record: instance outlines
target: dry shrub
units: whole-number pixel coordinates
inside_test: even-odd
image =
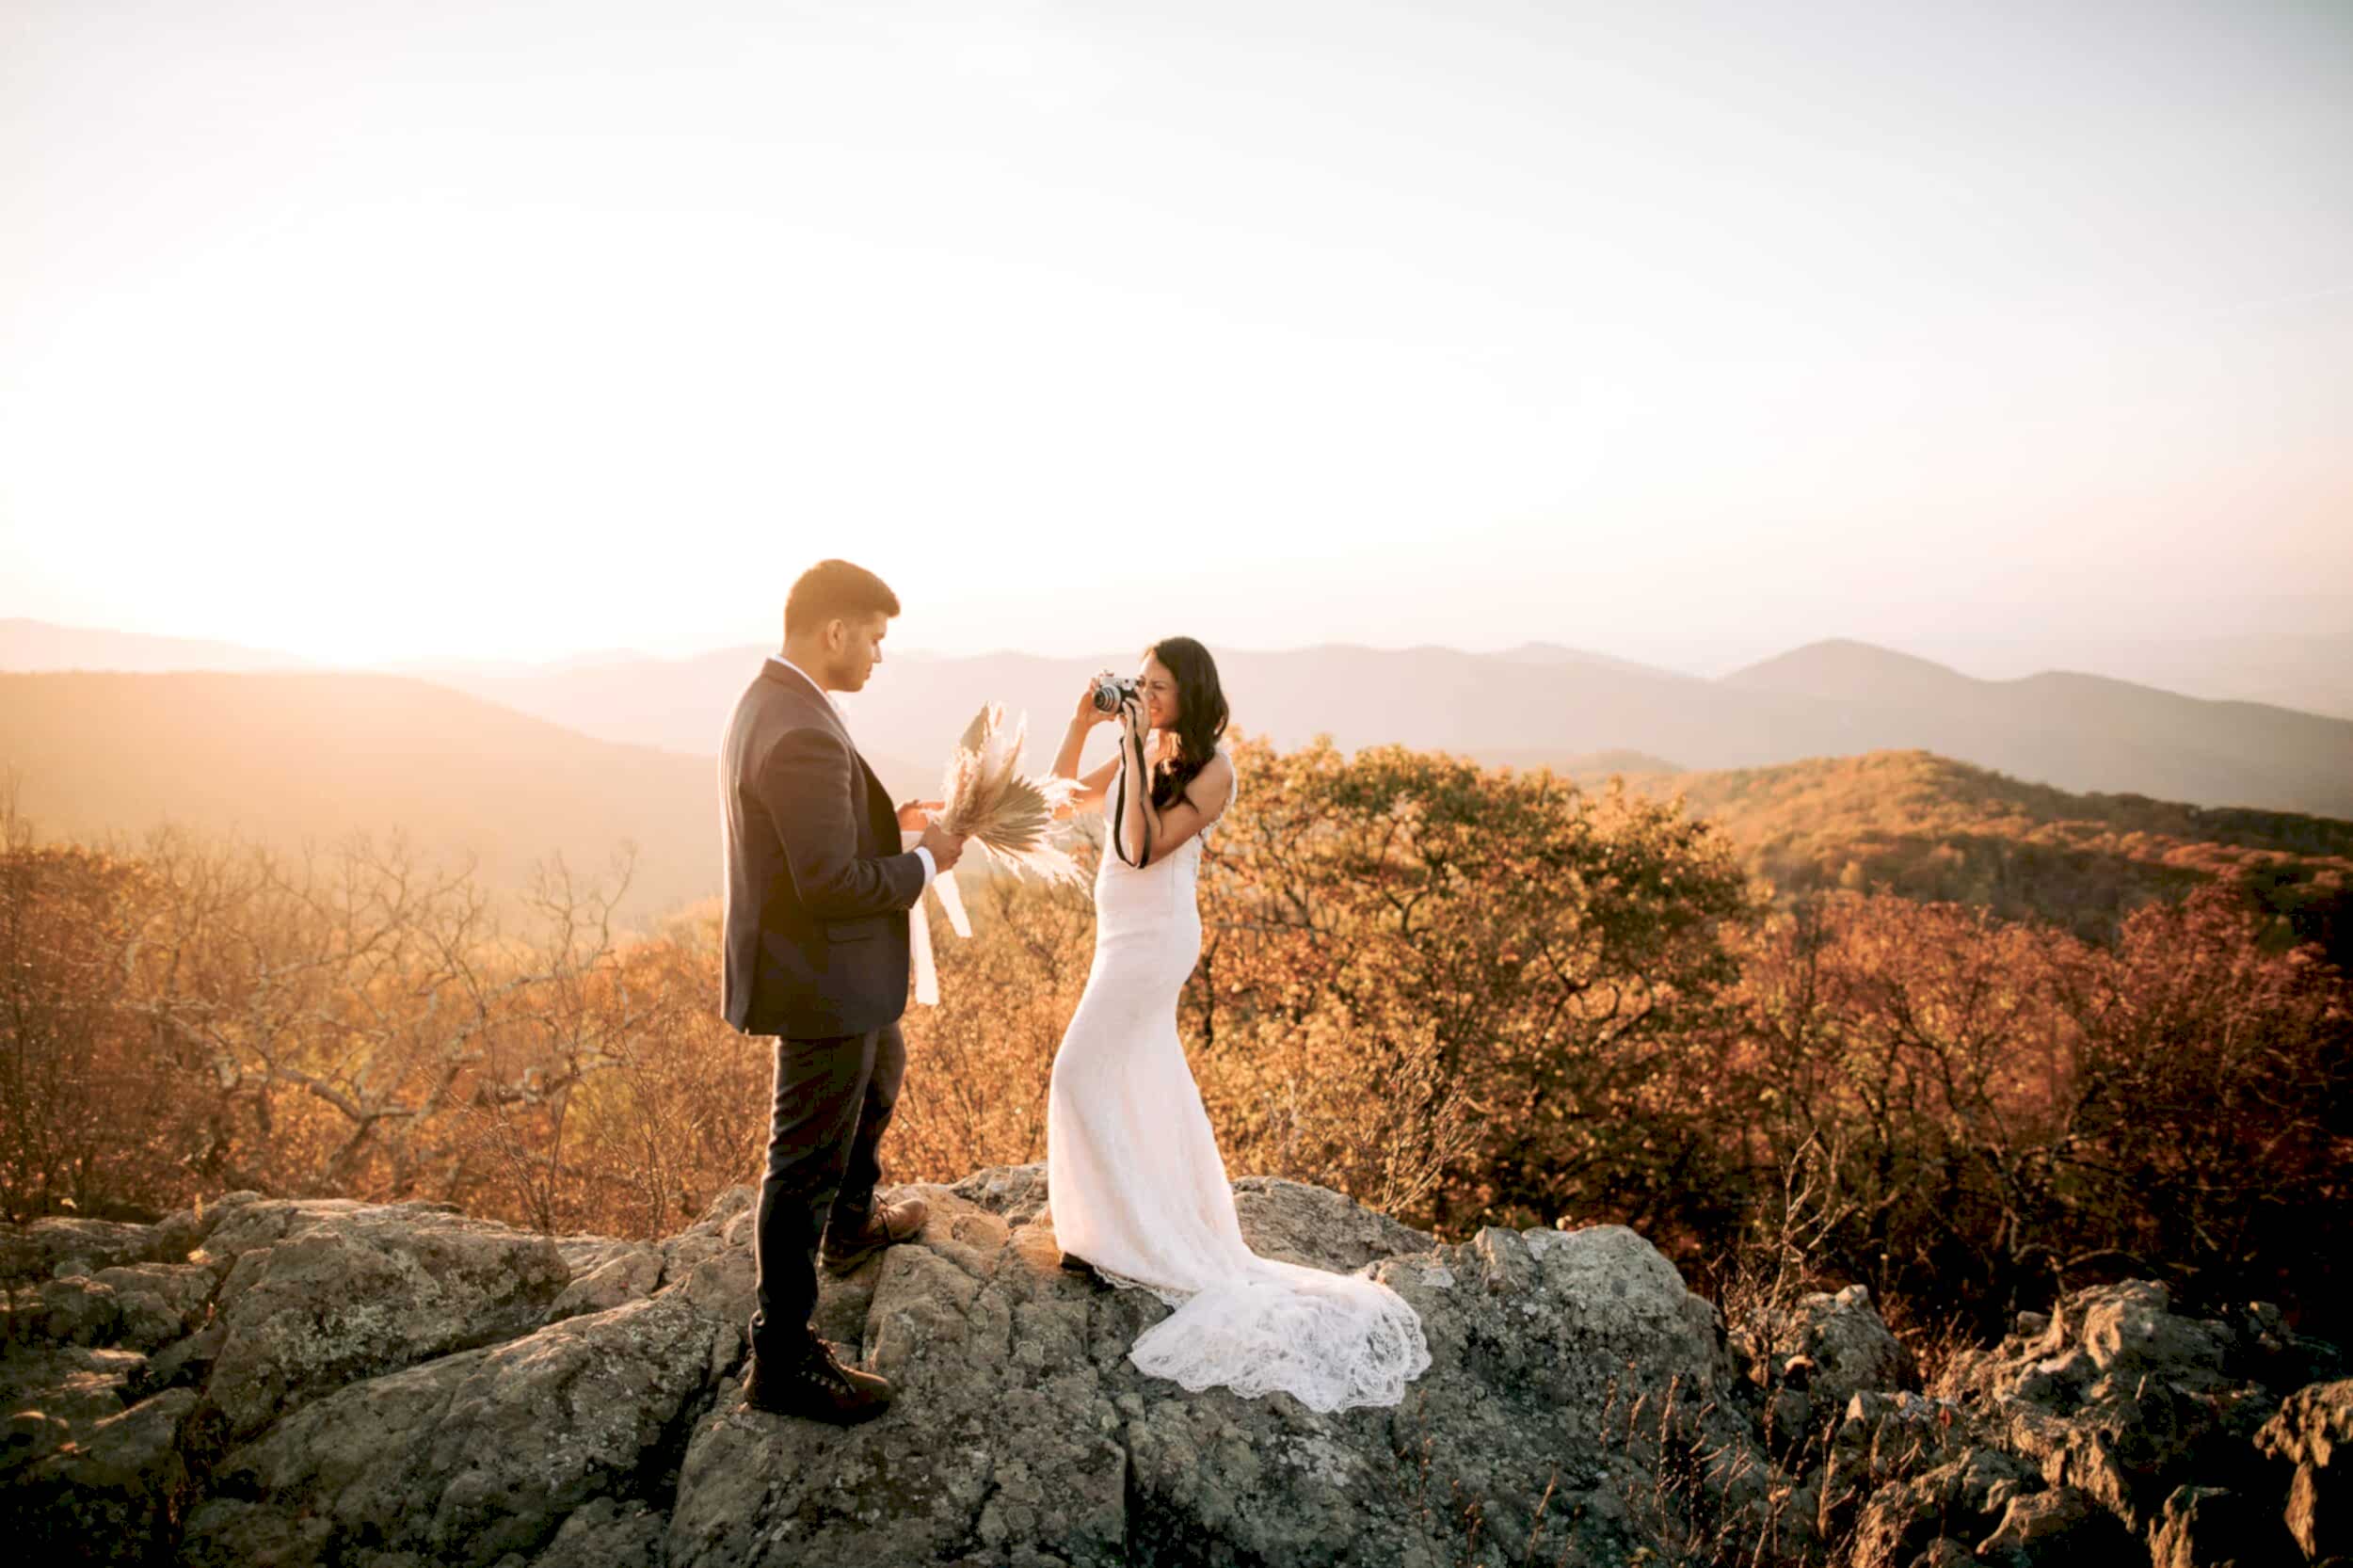
[[[1484,1224],[1628,1222],[1726,1296],[1865,1280],[1897,1329],[1925,1345],[1964,1303],[1979,1333],[2063,1288],[2126,1272],[2164,1276],[2187,1299],[2260,1293],[2330,1321],[2346,1241],[2353,1032],[2345,978],[2308,946],[2280,949],[2243,896],[2218,886],[2132,913],[2113,948],[1959,905],[1825,891],[1770,914],[1718,838],[1673,808],[1392,747],[1344,757],[1323,743],[1284,754],[1240,739],[1243,790],[1203,854],[1204,958],[1179,998],[1179,1028],[1230,1170],[1310,1179],[1447,1236]],[[38,845],[10,810],[0,858],[0,1197],[11,1214],[161,1208],[230,1188],[444,1199],[547,1228],[659,1235],[760,1169],[773,1051],[719,1020],[715,907],[634,936],[609,922],[627,872],[584,885],[552,865],[520,910],[493,907],[464,871],[427,865],[396,840],[296,857],[161,832],[132,852]],[[1042,1159],[1050,1064],[1091,966],[1093,908],[1081,890],[968,876],[976,936],[962,942],[935,921],[944,1005],[908,1011],[909,1069],[884,1152],[890,1180],[952,1180],[978,1166]]]
[[[911,1007],[902,1025],[907,1042],[908,1068],[883,1151],[890,1178],[950,1182],[983,1165],[1028,1163],[1045,1158],[1048,1096],[1053,1059],[1090,968],[1094,909],[1083,888],[1044,887],[1000,875],[979,878],[958,873],[975,935],[967,941],[951,935],[944,920],[934,917],[941,1001],[937,1007]],[[1094,856],[1082,853],[1080,863],[1091,872]]]
[[[1730,1095],[1754,1108],[1744,1125],[1726,1124],[1757,1184],[1752,1212],[1769,1213],[1769,1180],[1807,1144],[1836,1151],[1830,1201],[1841,1217],[1819,1237],[1817,1266],[1831,1276],[1865,1279],[1894,1317],[1939,1318],[1964,1292],[1982,1334],[2063,1289],[2131,1273],[2165,1278],[2188,1300],[2253,1294],[2325,1309],[2347,1223],[2344,1184],[2353,1041],[2345,980],[2309,948],[2265,952],[2261,917],[2218,885],[2132,914],[2114,951],[1954,904],[1919,904],[1891,896],[1817,895],[1766,922],[1744,946],[1737,1011],[1702,1049],[1721,1062]]]
[[[1617,791],[1596,799],[1543,773],[1492,772],[1457,759],[1388,746],[1343,757],[1325,741],[1284,755],[1246,739],[1236,747],[1245,786],[1205,857],[1203,898],[1210,937],[1183,1010],[1218,1124],[1355,1192],[1385,1191],[1408,1223],[1452,1232],[1483,1223],[1543,1224],[1559,1217],[1649,1219],[1660,1212],[1650,1195],[1680,1186],[1712,1187],[1719,1160],[1709,1080],[1682,1042],[1736,976],[1725,941],[1753,907],[1742,872],[1705,825]]]

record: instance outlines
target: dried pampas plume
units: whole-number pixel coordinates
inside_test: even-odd
[[[1008,730],[1001,703],[984,704],[965,730],[944,772],[940,823],[948,831],[964,836],[989,858],[1017,872],[1027,872],[1046,881],[1084,885],[1084,873],[1069,855],[1048,841],[1055,811],[1068,801],[1076,786],[1071,779],[1025,777],[1016,771],[1026,732],[1026,715]]]

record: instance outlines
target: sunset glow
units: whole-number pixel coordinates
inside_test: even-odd
[[[424,5],[106,7],[36,0],[12,10],[0,162],[0,615],[242,641],[329,660],[693,650],[772,637],[784,584],[810,558],[850,554],[900,587],[907,648],[1089,650],[1179,625],[1215,643],[1501,646],[1539,638],[1690,664],[1836,632],[1953,656],[2007,624],[2107,634],[2353,625],[2345,365],[2353,362],[2352,20],[2332,7],[1888,8],[1559,8],[874,6]]]

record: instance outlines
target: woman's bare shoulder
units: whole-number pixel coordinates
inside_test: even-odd
[[[1230,801],[1236,785],[1237,776],[1232,757],[1222,747],[1213,751],[1185,791],[1196,806],[1214,816]]]

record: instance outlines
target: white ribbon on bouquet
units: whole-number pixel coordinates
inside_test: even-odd
[[[939,999],[936,966],[925,900],[920,895],[910,910],[910,937],[916,1000],[924,1005],[937,1005]],[[969,938],[972,932],[952,871],[936,871],[929,890],[937,897],[952,928],[959,937]],[[903,850],[911,850],[921,839],[921,830],[903,829]]]

